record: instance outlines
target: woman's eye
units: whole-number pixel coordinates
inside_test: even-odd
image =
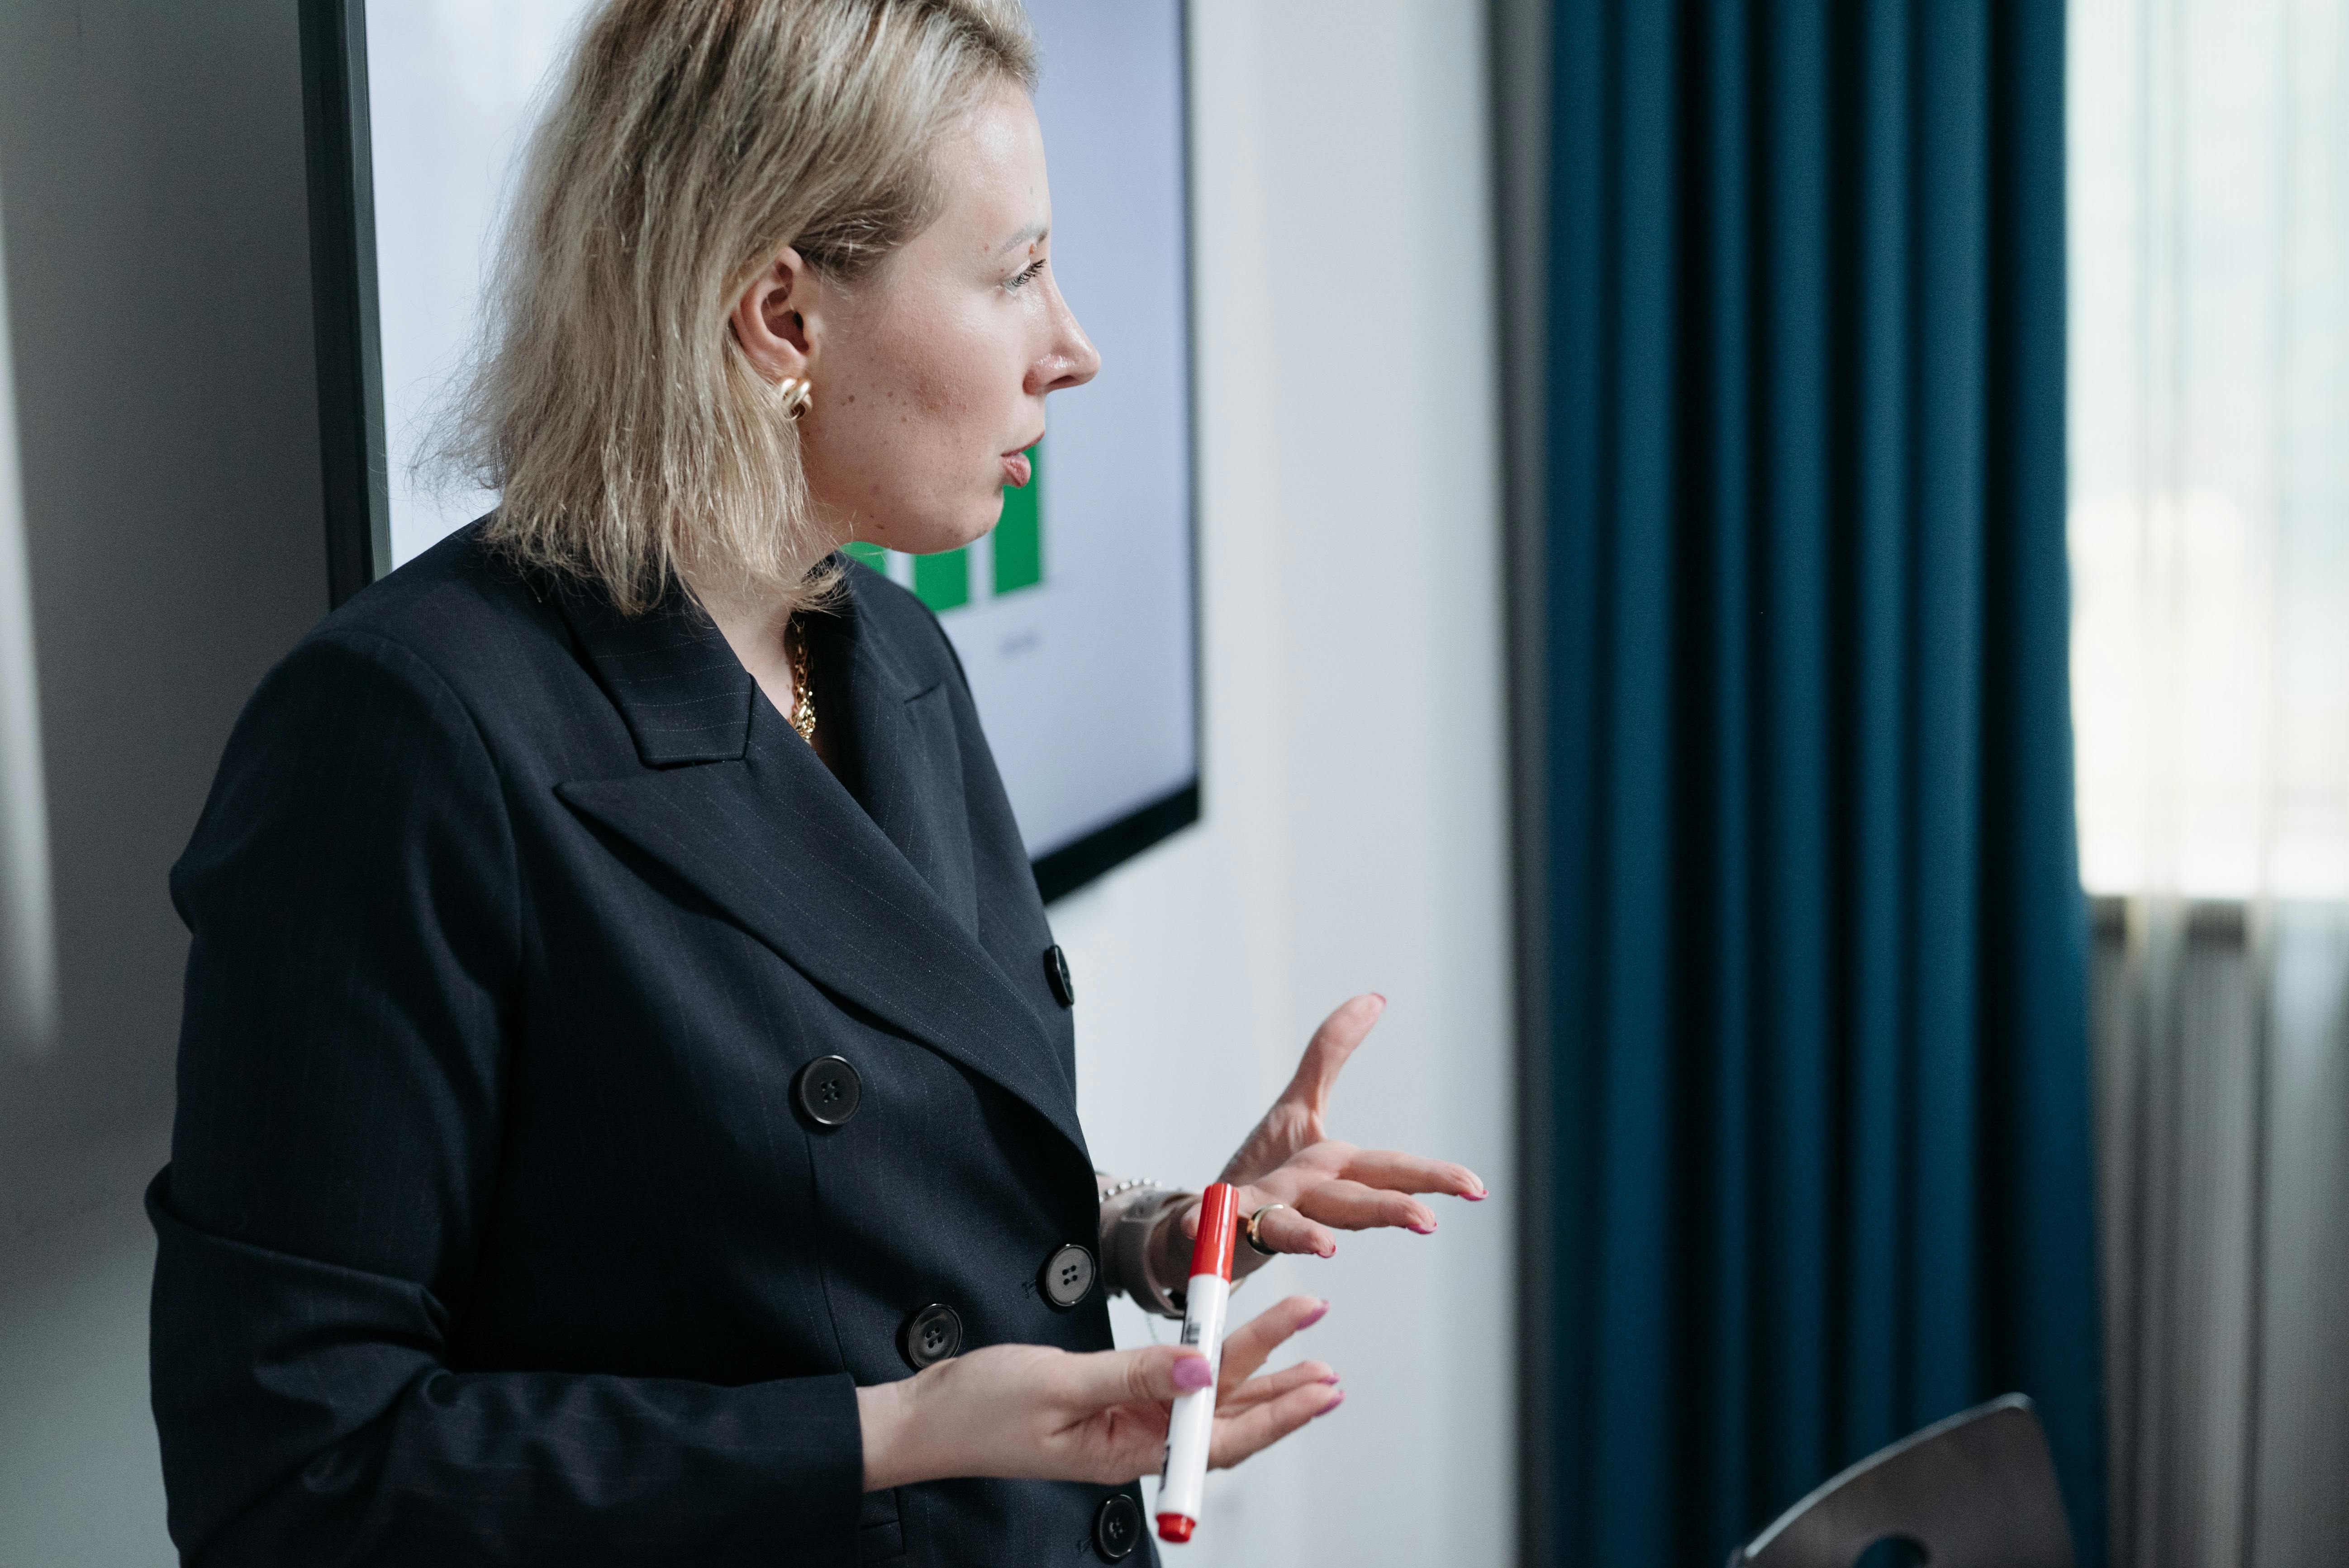
[[[1046,266],[1046,258],[1039,257],[1006,282],[1007,288],[1016,291],[1035,279]]]

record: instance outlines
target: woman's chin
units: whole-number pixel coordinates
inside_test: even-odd
[[[1000,491],[989,494],[983,507],[975,509],[957,531],[953,543],[941,547],[948,550],[966,546],[992,532],[999,521],[1003,509],[1003,496]]]
[[[884,536],[874,535],[873,542],[891,551],[916,556],[946,553],[969,545],[994,530],[1001,512],[1000,498],[990,496],[983,508],[975,507],[951,520],[935,520],[924,527],[894,527]]]

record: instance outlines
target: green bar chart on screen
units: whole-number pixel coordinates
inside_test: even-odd
[[[987,595],[995,598],[1042,584],[1044,578],[1042,506],[1043,468],[1040,445],[1028,449],[1032,469],[1027,486],[1004,489],[1001,516],[988,542],[991,564],[987,582]],[[918,598],[935,613],[942,614],[968,605],[973,596],[971,546],[925,556],[905,556],[866,542],[852,542],[843,547],[848,556],[911,587]]]
[[[968,603],[970,594],[968,551],[967,547],[943,552],[913,557],[914,592],[933,612],[942,614]]]

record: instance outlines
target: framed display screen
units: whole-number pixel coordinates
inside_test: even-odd
[[[996,531],[963,551],[915,558],[854,546],[861,558],[912,590],[938,614],[960,655],[1045,897],[1056,897],[1197,819],[1199,769],[1184,4],[1179,0],[1027,0],[1043,65],[1036,102],[1053,186],[1052,264],[1063,293],[1104,359],[1093,384],[1053,397],[1030,486],[1009,490]],[[479,333],[481,288],[524,140],[581,28],[604,0],[304,0],[303,24],[330,594],[336,603],[496,505],[494,494],[450,490],[417,460]]]

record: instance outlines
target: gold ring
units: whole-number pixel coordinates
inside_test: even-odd
[[[1268,1256],[1274,1255],[1274,1249],[1266,1246],[1260,1239],[1259,1224],[1265,1215],[1274,1211],[1289,1208],[1286,1203],[1275,1202],[1262,1205],[1251,1214],[1245,1228],[1245,1238],[1251,1248],[1259,1253]]]

